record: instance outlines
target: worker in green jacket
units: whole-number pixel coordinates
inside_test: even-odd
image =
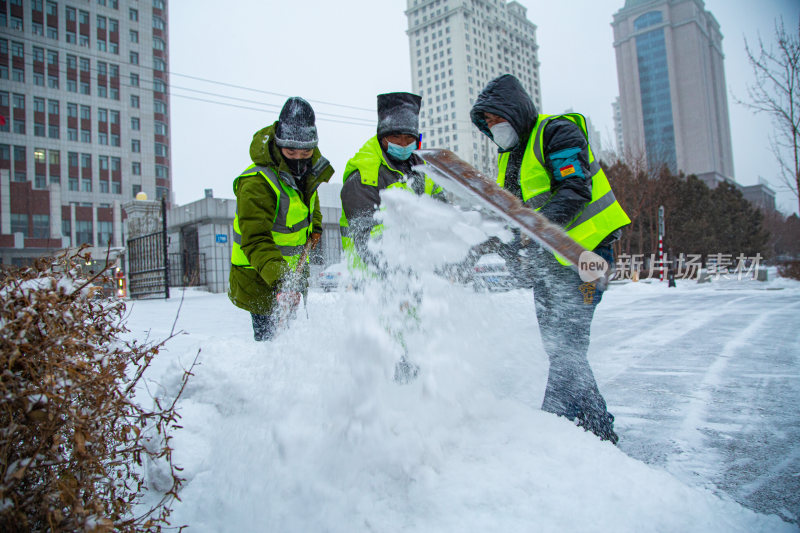
[[[329,181],[334,172],[328,160],[323,157],[317,147],[318,141],[314,111],[308,102],[297,96],[287,100],[280,113],[278,121],[256,132],[250,146],[251,164],[232,183],[237,202],[232,245],[229,298],[237,306],[251,313],[255,341],[264,341],[273,338],[279,322],[288,318],[279,316],[278,310],[295,309],[307,289],[307,253],[318,245],[322,232],[322,218],[317,190],[321,183]]]

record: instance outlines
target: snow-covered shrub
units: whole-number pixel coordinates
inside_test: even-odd
[[[796,261],[788,260],[783,262],[778,265],[778,272],[781,277],[790,278],[797,280],[800,280],[800,261],[794,260]]]
[[[77,267],[89,259],[79,253],[39,261],[33,268],[0,270],[0,531],[160,531],[169,516],[169,505],[182,483],[177,467],[172,464],[169,432],[176,427],[177,415],[174,401],[167,407],[156,403],[153,411],[141,407],[133,399],[134,389],[161,345],[122,341],[124,301],[99,298],[93,288],[104,282],[105,271],[86,279]],[[138,516],[132,515],[143,494],[144,482],[141,465],[146,457],[168,462],[172,485],[157,505]]]

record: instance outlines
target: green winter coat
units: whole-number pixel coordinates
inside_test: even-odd
[[[278,197],[261,174],[237,178],[233,181],[233,189],[236,196],[238,224],[241,235],[241,249],[252,268],[232,265],[229,280],[229,299],[237,306],[252,313],[267,315],[273,311],[276,295],[280,288],[280,283],[289,270],[287,263],[275,244],[271,230],[276,213]],[[316,147],[313,152],[311,164],[315,171],[306,175],[301,197],[307,207],[314,198],[312,225],[312,233],[322,233],[322,217],[318,197],[314,194],[321,183],[329,181],[334,174],[334,170]],[[255,165],[268,167],[277,175],[291,173],[273,140],[277,122],[255,133],[250,146],[250,158]]]

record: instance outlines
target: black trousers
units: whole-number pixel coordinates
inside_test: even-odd
[[[529,277],[533,286],[536,314],[543,344],[550,363],[548,378],[542,409],[576,421],[602,438],[616,441],[616,436],[613,432],[613,417],[608,413],[606,403],[599,390],[587,357],[593,314],[603,295],[603,291],[598,289],[595,284],[582,282],[577,272],[560,264],[549,251],[538,249],[531,253]],[[609,262],[609,267],[613,268],[613,252],[609,246],[594,251]]]
[[[274,336],[277,324],[275,318],[271,315],[262,315],[251,313],[252,322],[254,334],[254,339],[259,342],[271,340]]]

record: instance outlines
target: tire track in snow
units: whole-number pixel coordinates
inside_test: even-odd
[[[685,473],[687,469],[695,471],[698,465],[709,465],[708,458],[700,459],[701,451],[707,449],[703,446],[705,438],[702,429],[709,426],[707,414],[715,393],[723,383],[723,374],[732,358],[736,356],[737,351],[748,346],[751,339],[763,333],[765,324],[773,317],[799,305],[795,303],[789,303],[771,311],[761,314],[747,326],[726,343],[708,367],[696,393],[692,395],[683,410],[685,414],[673,441],[678,449],[678,453],[671,454],[667,462],[667,470],[676,473]]]
[[[601,387],[610,383],[620,376],[639,366],[643,361],[659,354],[658,348],[676,343],[679,339],[693,335],[699,330],[705,329],[709,323],[719,318],[712,311],[718,308],[718,302],[702,297],[692,302],[692,312],[683,314],[681,308],[687,304],[684,298],[675,300],[666,295],[660,299],[652,296],[625,303],[626,306],[637,307],[648,305],[648,301],[653,300],[650,308],[660,310],[647,318],[654,318],[659,321],[655,327],[643,328],[640,320],[631,321],[627,332],[608,325],[620,323],[620,317],[610,313],[598,316],[599,327],[609,332],[592,338],[589,354],[590,360],[595,368],[596,376]],[[702,313],[704,320],[697,321],[699,304],[705,304]],[[753,296],[744,296],[729,302],[730,305]],[[675,318],[664,319],[664,314],[672,312]],[[622,343],[614,342],[621,338],[625,339]]]

